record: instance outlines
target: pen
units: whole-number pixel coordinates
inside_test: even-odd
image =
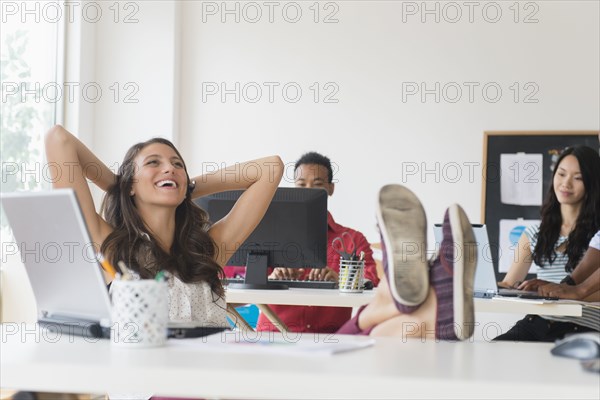
[[[97,258],[102,267],[110,276],[110,277],[114,279],[116,274],[116,270],[115,269],[109,261],[104,258],[102,254],[98,253]]]
[[[171,276],[171,272],[165,270],[161,270],[156,274],[155,279],[157,281],[168,281]]]
[[[166,271],[162,270],[160,271],[156,274],[155,279],[157,281],[163,281],[164,279],[164,272]]]

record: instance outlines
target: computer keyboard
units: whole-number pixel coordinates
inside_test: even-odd
[[[267,282],[278,284],[282,284],[287,286],[291,288],[298,288],[321,289],[338,289],[338,282],[332,281],[320,281],[298,280],[270,280]],[[244,278],[227,278],[225,282],[228,284],[235,283],[244,283]]]

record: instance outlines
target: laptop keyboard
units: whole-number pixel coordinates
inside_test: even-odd
[[[297,288],[320,289],[338,289],[338,283],[334,281],[322,281],[300,280],[270,280],[267,282],[277,284],[282,284],[287,286],[291,288]],[[225,281],[227,284],[234,283],[244,283],[244,278],[227,278]]]

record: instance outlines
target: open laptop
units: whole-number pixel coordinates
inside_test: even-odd
[[[54,329],[61,329],[64,333],[94,337],[110,337],[111,306],[108,292],[100,265],[95,254],[97,246],[92,242],[75,194],[72,189],[57,189],[52,191],[1,193],[0,200],[3,208],[13,232],[14,237],[33,290],[37,306],[39,323]],[[201,327],[186,323],[172,323],[169,327],[168,337],[199,337],[225,330],[225,328]]]
[[[540,295],[536,292],[513,289],[508,289],[498,288],[496,277],[493,265],[489,240],[486,226],[483,224],[472,224],[472,227],[477,245],[477,262],[474,283],[474,297],[485,298],[491,298],[495,296],[505,296],[535,299],[549,299]],[[443,236],[442,229],[442,224],[434,224],[434,236],[436,243],[436,248],[440,247]]]

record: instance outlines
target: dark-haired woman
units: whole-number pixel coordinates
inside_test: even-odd
[[[529,228],[523,234],[518,243],[514,261],[503,281],[498,284],[502,287],[516,287],[520,289],[535,290],[549,282],[558,283],[565,278],[577,265],[587,249],[591,239],[600,227],[600,157],[597,151],[585,146],[569,147],[562,153],[553,172],[553,180],[542,207],[540,225]],[[563,338],[567,334],[600,329],[600,313],[592,308],[584,307],[582,317],[557,317],[528,315],[505,334],[499,336],[496,340],[533,341],[552,341]],[[539,266],[536,280],[522,282],[526,276],[533,261]]]
[[[224,290],[221,283],[222,267],[235,249],[236,244],[243,243],[263,217],[282,177],[283,165],[278,155],[248,162],[253,168],[244,168],[245,164],[237,165],[224,170],[190,179],[183,159],[172,143],[164,139],[152,139],[129,148],[116,176],[81,142],[61,126],[55,126],[46,134],[45,141],[47,159],[51,166],[53,188],[74,188],[92,239],[104,256],[114,265],[119,261],[123,261],[143,278],[153,278],[159,270],[168,270],[175,276],[170,281],[170,320],[200,322],[209,326],[227,326]],[[246,189],[244,193],[227,216],[210,226],[206,214],[192,202],[193,198],[212,193],[236,189]],[[106,192],[101,214],[97,213],[86,178]]]

